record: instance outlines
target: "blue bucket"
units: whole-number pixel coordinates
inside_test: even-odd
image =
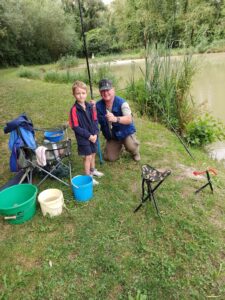
[[[74,177],[73,177],[71,181],[74,197],[77,201],[84,202],[89,201],[93,196],[93,180],[91,176],[87,175],[78,175]]]
[[[58,142],[64,139],[64,132],[63,130],[60,130],[56,131],[45,131],[44,134],[45,139],[49,140],[51,142]]]

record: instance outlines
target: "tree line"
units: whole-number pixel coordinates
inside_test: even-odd
[[[171,48],[190,47],[198,47],[202,50],[206,46],[217,41],[223,41],[225,37],[225,7],[224,0],[114,0],[108,7],[100,0],[80,0],[88,49],[90,54],[101,55],[121,52],[128,49],[145,48],[150,44],[168,44]],[[83,56],[83,50],[78,0],[1,0],[0,7],[0,66],[27,64],[40,64],[53,62],[66,55]]]

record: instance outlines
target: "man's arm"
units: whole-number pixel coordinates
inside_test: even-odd
[[[126,102],[125,101],[122,105],[121,109],[122,111],[122,116],[117,116],[119,117],[114,116],[112,113],[108,112],[107,115],[107,120],[110,122],[114,123],[116,122],[124,125],[128,125],[132,123],[132,115],[131,110],[128,103]]]

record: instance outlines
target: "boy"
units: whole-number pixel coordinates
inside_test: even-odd
[[[95,110],[91,104],[86,102],[87,94],[87,88],[86,84],[80,81],[75,81],[72,87],[72,93],[76,100],[73,106],[70,111],[70,115],[69,119],[70,123],[70,127],[74,130],[77,142],[78,148],[78,154],[83,156],[84,168],[85,174],[88,175],[100,177],[104,175],[103,173],[98,171],[95,167],[95,158],[97,150],[97,141],[99,129],[98,128],[97,114]],[[100,183],[93,178],[93,184],[95,185]]]

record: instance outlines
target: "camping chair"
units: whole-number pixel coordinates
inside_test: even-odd
[[[142,190],[141,203],[135,208],[134,213],[138,211],[147,200],[152,201],[153,201],[156,210],[159,217],[159,211],[154,193],[168,176],[171,174],[171,171],[169,170],[162,172],[159,171],[147,164],[142,166]],[[146,186],[147,190],[144,190]]]
[[[210,176],[210,171],[213,175],[217,175],[217,174],[216,170],[215,170],[211,168],[206,169],[208,170],[202,171],[195,171],[192,173],[196,176],[204,174],[206,174],[207,183],[205,184],[201,187],[195,191],[195,194],[199,193],[201,191],[209,185],[210,188],[212,193],[213,193],[213,189],[212,182]]]
[[[32,183],[34,172],[38,171],[45,175],[37,185],[39,186],[42,183],[49,177],[51,177],[68,186],[70,185],[66,181],[62,180],[57,172],[60,168],[66,170],[71,180],[71,164],[69,158],[71,154],[71,141],[68,137],[66,125],[53,129],[37,129],[44,132],[43,137],[44,138],[43,145],[38,145],[35,139],[35,134],[32,121],[24,114],[5,125],[4,132],[6,133],[10,132],[10,136],[9,147],[12,151],[10,159],[10,168],[12,172],[17,172],[23,169],[24,174],[19,183],[26,179],[30,183]],[[41,148],[42,160],[40,164],[40,157],[38,156],[40,148]],[[59,139],[58,133],[60,132],[62,133]],[[68,158],[66,163],[63,159]]]
[[[25,152],[25,168],[28,163],[28,168],[27,172],[28,172],[30,177],[30,181],[32,182],[33,172],[38,170],[41,173],[45,174],[41,181],[37,185],[41,185],[49,176],[68,186],[71,186],[67,182],[61,179],[60,176],[65,177],[70,176],[70,182],[72,178],[71,173],[71,164],[69,158],[71,154],[71,139],[67,139],[62,141],[54,143],[48,142],[50,143],[44,143],[43,147],[45,151],[46,164],[43,166],[38,163],[37,155],[32,152],[29,148],[24,148],[20,150]],[[64,161],[65,158],[68,158],[68,162],[66,164]]]

